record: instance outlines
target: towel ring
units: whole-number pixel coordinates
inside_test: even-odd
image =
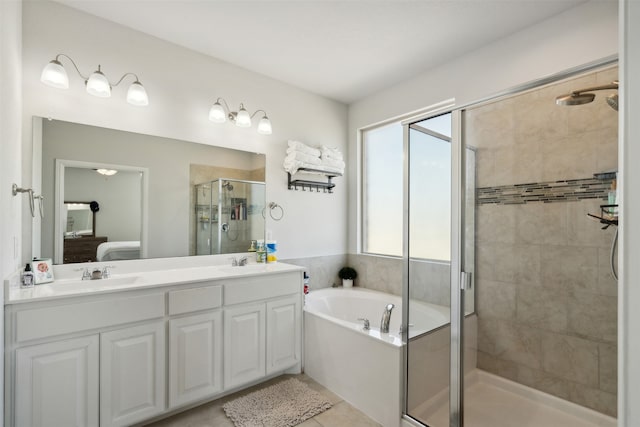
[[[281,206],[274,202],[270,202],[262,211],[262,215],[266,220],[266,214],[265,214],[267,206],[269,209],[269,215],[272,219],[276,221],[280,221],[284,216],[284,210]],[[274,216],[273,211],[275,209],[279,209],[280,211],[280,215],[278,216]]]

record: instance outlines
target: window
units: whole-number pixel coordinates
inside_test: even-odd
[[[451,198],[451,114],[446,114],[412,124],[409,131],[410,181],[410,233],[409,246],[411,258],[450,261]],[[362,249],[365,253],[402,257],[403,188],[403,129],[400,121],[363,132],[363,190]]]
[[[385,126],[363,131],[363,216],[362,220],[363,252],[367,253],[396,256],[402,256],[403,168],[403,128],[399,121]]]

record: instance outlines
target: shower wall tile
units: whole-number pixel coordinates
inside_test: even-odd
[[[477,364],[480,368],[609,415],[616,415],[617,361],[617,283],[610,274],[609,255],[615,227],[602,231],[602,224],[588,217],[587,213],[599,214],[610,189],[610,182],[594,180],[593,173],[617,170],[617,114],[605,103],[606,91],[597,92],[594,103],[569,108],[555,105],[555,97],[576,89],[608,83],[617,78],[617,67],[577,77],[475,108],[469,113],[464,125],[469,144],[476,147],[476,186],[480,203],[476,207],[476,253],[475,280],[478,321],[478,343]],[[534,196],[542,188],[543,197]],[[527,204],[504,204],[510,202],[523,202]]]
[[[611,271],[610,248],[598,248],[598,276],[595,288],[590,289],[594,294],[617,297],[618,293],[618,284]],[[617,250],[614,256],[614,265],[618,266],[617,257]]]
[[[517,382],[564,399],[569,398],[572,387],[570,382],[553,374],[540,370],[532,369],[518,364],[517,369]]]
[[[540,247],[535,245],[503,245],[501,244],[494,247],[495,254],[494,265],[494,277],[496,281],[515,283],[528,283],[532,284],[539,283],[541,270],[540,265],[541,260]]]
[[[478,368],[514,381],[518,381],[518,371],[521,365],[519,365],[513,362],[496,358],[495,356],[484,352],[478,349],[477,358]]]
[[[567,307],[569,304],[569,295],[565,292],[552,290],[537,286],[533,287],[525,286],[519,286],[517,294],[517,321],[521,324],[545,330],[557,332],[566,332],[568,327],[568,318]]]
[[[567,212],[565,203],[532,203],[525,205],[517,205],[513,206],[516,210],[515,214],[516,222],[516,241],[520,243],[537,244],[548,244],[561,245],[567,243]]]
[[[477,288],[481,288],[483,292],[477,296],[476,305],[478,314],[484,319],[493,318],[515,320],[516,316],[516,285],[510,283],[490,281],[491,280],[477,279],[476,284]]]
[[[483,204],[477,206],[476,213],[476,242],[479,243],[485,241],[499,243],[515,244],[516,240],[516,205],[507,205]]]
[[[594,387],[586,387],[582,384],[570,383],[571,387],[570,394],[568,400],[572,401],[580,405],[588,407],[613,417],[617,417],[617,397],[616,393],[610,393]]]
[[[516,324],[506,320],[483,319],[479,316],[478,323],[478,349],[501,360],[508,361],[527,366],[533,368],[540,369],[542,365],[542,332],[535,329]]]
[[[573,301],[568,307],[568,328],[570,332],[578,336],[585,337],[598,341],[613,343],[617,342],[617,297],[602,296],[584,292],[576,292],[573,296]]]
[[[592,289],[597,286],[598,256],[598,249],[590,247],[570,246],[547,246],[543,252],[541,263],[545,267],[542,272],[542,286],[558,290],[562,289],[568,291],[582,291],[588,289]]]
[[[599,388],[604,391],[612,393],[617,393],[617,345],[600,344],[599,349]]]
[[[593,247],[610,248],[616,228],[612,226],[604,230],[598,220],[592,218],[587,215],[588,213],[600,215],[600,205],[604,202],[597,200],[583,200],[579,202],[567,202],[568,216],[571,220],[568,225],[568,244],[580,247]]]
[[[547,372],[568,380],[595,387],[599,386],[599,373],[598,344],[591,341],[565,335],[549,333],[544,333],[542,339],[543,370]]]

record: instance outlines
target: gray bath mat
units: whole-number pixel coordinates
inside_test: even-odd
[[[223,409],[228,417],[232,420],[236,427],[293,427],[318,414],[323,412],[332,406],[326,397],[310,388],[305,384],[294,378],[292,378],[223,404]]]

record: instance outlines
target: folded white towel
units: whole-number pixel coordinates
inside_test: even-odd
[[[334,147],[330,147],[323,145],[321,148],[321,156],[323,159],[326,158],[330,158],[336,160],[343,160],[343,155],[338,149]]]
[[[285,159],[283,166],[286,171],[292,174],[297,173],[300,168],[312,169],[314,171],[302,171],[300,172],[309,173],[320,174],[325,175],[329,174],[342,175],[344,172],[344,168],[339,168],[325,165],[317,164],[312,164],[293,159]]]
[[[311,164],[315,164],[320,165],[322,162],[319,156],[315,156],[304,152],[294,150],[287,155],[285,159],[285,163],[288,160],[296,160]]]
[[[300,151],[313,156],[320,157],[322,152],[317,148],[309,146],[301,142],[293,140],[289,140],[288,145],[287,154],[292,150]]]
[[[345,166],[345,162],[343,160],[339,160],[328,157],[323,157],[321,163],[323,166],[327,166],[337,168],[344,170]]]

